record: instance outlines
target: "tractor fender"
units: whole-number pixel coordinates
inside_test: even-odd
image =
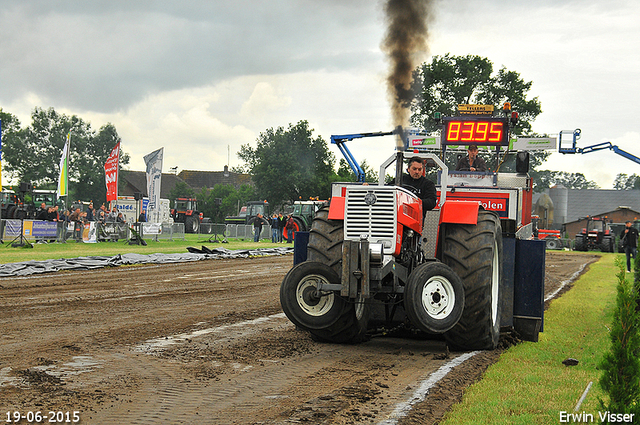
[[[440,219],[440,224],[445,223],[470,224],[477,225],[478,216],[478,212],[480,208],[480,201],[447,200],[441,208]]]
[[[329,207],[328,220],[344,220],[345,204],[345,197],[334,196],[331,200]]]

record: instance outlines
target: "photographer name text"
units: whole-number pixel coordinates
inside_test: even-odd
[[[587,412],[575,413],[570,413],[566,411],[560,411],[559,416],[560,423],[633,423],[635,414],[629,414],[613,413],[608,411],[600,412],[596,415]],[[595,421],[599,420],[599,422]]]

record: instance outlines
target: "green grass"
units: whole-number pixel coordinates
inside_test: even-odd
[[[147,246],[135,245],[128,245],[127,241],[111,242],[103,242],[90,244],[71,241],[65,243],[33,244],[33,248],[10,247],[11,240],[6,240],[0,246],[0,264],[37,260],[84,257],[85,256],[112,256],[127,253],[149,254],[158,253],[183,253],[187,252],[186,248],[190,246],[199,248],[203,245],[211,249],[221,247],[232,250],[279,247],[292,247],[292,244],[272,244],[269,239],[264,239],[258,243],[254,243],[252,239],[229,239],[229,243],[216,243],[208,242],[209,236],[188,234],[184,240],[160,240],[156,242],[150,239],[145,239]]]
[[[540,334],[539,343],[525,342],[505,351],[498,362],[490,366],[482,380],[469,388],[462,401],[447,414],[442,424],[559,424],[561,411],[572,413],[579,399],[591,380],[593,385],[579,410],[592,414],[594,423],[600,423],[598,398],[606,398],[598,382],[601,372],[596,368],[604,353],[611,346],[608,333],[615,306],[617,280],[614,262],[616,254],[604,254],[600,260],[590,266],[590,270],[574,284],[574,288],[552,302],[550,307],[545,313],[544,332]],[[572,367],[564,366],[561,362],[569,357],[579,359],[579,365]]]

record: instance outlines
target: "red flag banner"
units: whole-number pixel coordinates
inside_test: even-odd
[[[118,176],[119,160],[120,142],[118,142],[111,152],[109,157],[106,162],[104,166],[105,170],[105,179],[107,192],[106,197],[107,202],[113,201],[117,200]]]

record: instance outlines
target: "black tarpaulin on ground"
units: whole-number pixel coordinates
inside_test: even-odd
[[[106,267],[149,263],[158,264],[185,262],[215,259],[246,258],[256,256],[282,255],[293,252],[293,248],[285,247],[252,249],[244,250],[229,250],[225,248],[218,248],[210,249],[203,246],[201,249],[188,247],[188,253],[164,254],[160,253],[146,255],[130,253],[113,256],[95,256],[39,261],[30,261],[4,264],[0,265],[0,277],[9,277],[22,276],[66,270],[82,270]]]

